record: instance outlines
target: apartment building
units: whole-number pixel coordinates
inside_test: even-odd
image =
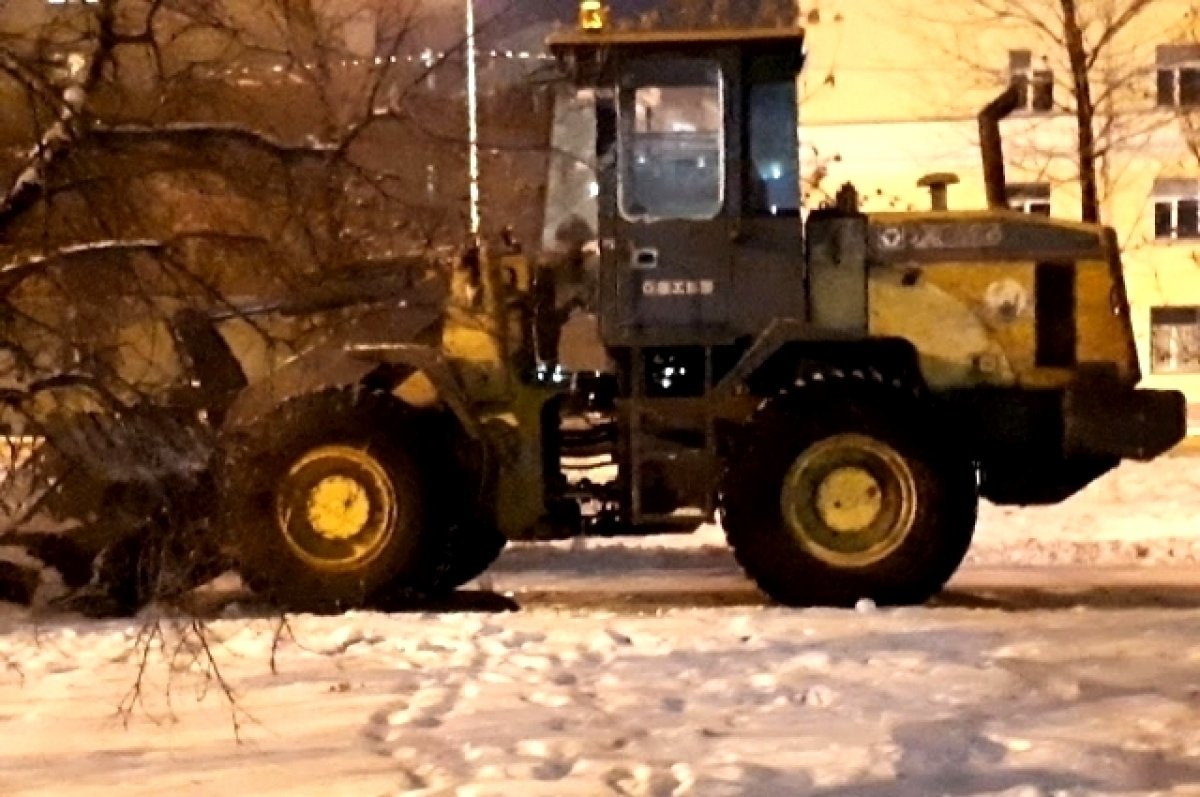
[[[975,115],[1012,80],[1022,87],[1022,107],[1003,126],[1010,206],[1019,211],[1079,219],[1080,196],[1076,152],[1075,98],[1065,48],[1054,34],[1058,0],[1025,0],[1010,4],[963,0],[924,5],[913,0],[805,0],[802,7],[808,50],[802,111],[805,192],[810,208],[848,179],[865,195],[867,211],[929,207],[929,195],[916,182],[928,172],[951,172],[959,178],[948,194],[953,209],[985,206]],[[1200,119],[1200,32],[1193,3],[1183,0],[1152,0],[1126,25],[1113,24],[1132,3],[1126,0],[1080,1],[1080,10],[1090,22],[1084,36],[1090,46],[1103,40],[1091,72],[1091,90],[1099,105],[1097,144],[1103,154],[1099,174],[1102,219],[1115,227],[1122,243],[1138,348],[1149,385],[1185,390],[1193,404],[1200,404],[1200,166],[1195,123]],[[1008,9],[1003,17],[986,14],[984,8]],[[1015,8],[1034,10],[1027,17]]]

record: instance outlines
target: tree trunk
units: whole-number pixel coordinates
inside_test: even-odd
[[[1077,11],[1076,0],[1060,0],[1063,14],[1064,39],[1070,67],[1076,105],[1077,141],[1079,176],[1081,191],[1081,217],[1084,222],[1096,223],[1100,220],[1096,144],[1094,127],[1095,109],[1091,94],[1090,78],[1088,71],[1086,46]]]

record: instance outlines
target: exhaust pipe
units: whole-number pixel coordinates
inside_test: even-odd
[[[1018,107],[1021,97],[1020,89],[1016,84],[1012,84],[986,106],[978,115],[978,122],[985,188],[989,209],[1007,209],[1008,206],[1002,141],[999,126],[1000,121],[1012,113]]]
[[[948,187],[959,183],[958,175],[951,173],[939,172],[925,175],[918,180],[917,186],[929,189],[931,200],[931,211],[948,211]]]

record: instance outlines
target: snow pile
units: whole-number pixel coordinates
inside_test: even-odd
[[[1064,503],[1046,507],[995,507],[984,503],[968,564],[1041,565],[1105,565],[1124,564],[1153,565],[1195,565],[1200,559],[1200,456],[1167,456],[1148,463],[1127,462]]]
[[[1153,567],[1172,566],[1195,566],[1200,560],[1200,540],[1176,538],[1136,540],[1105,539],[1088,541],[1067,539],[1045,539],[1031,537],[998,544],[979,543],[969,552],[964,566],[1098,566],[1103,567],[1133,565]]]

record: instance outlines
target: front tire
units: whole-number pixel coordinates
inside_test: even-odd
[[[774,400],[759,411],[747,433],[747,444],[728,470],[724,486],[724,524],[728,540],[744,570],[769,596],[783,604],[848,606],[863,598],[891,605],[922,603],[940,591],[965,557],[975,525],[978,497],[974,463],[957,451],[947,430],[941,429],[917,398],[876,385],[824,385]]]
[[[339,611],[363,606],[389,592],[424,592],[445,568],[446,542],[437,522],[439,509],[431,499],[431,475],[423,466],[427,445],[413,416],[404,405],[385,394],[333,389],[295,399],[280,406],[227,450],[221,471],[224,521],[235,560],[252,587],[288,609],[310,611]]]

